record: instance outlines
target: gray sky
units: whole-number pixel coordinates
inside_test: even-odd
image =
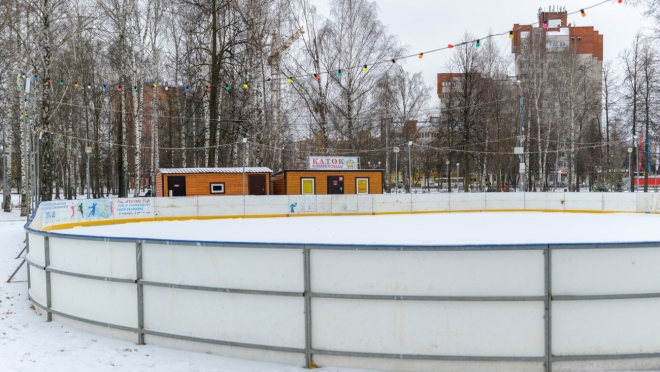
[[[402,44],[408,47],[408,51],[412,54],[434,49],[458,42],[466,30],[477,38],[488,35],[490,30],[495,33],[511,30],[514,23],[527,24],[535,22],[539,6],[546,9],[550,6],[565,6],[568,12],[596,4],[603,0],[559,0],[553,1],[513,0],[377,0],[380,10],[380,19],[388,28],[391,33],[398,35]],[[604,60],[616,60],[623,49],[629,46],[635,33],[641,29],[650,27],[650,23],[642,15],[642,9],[619,3],[615,0],[610,1],[592,9],[586,10],[587,17],[582,18],[580,14],[569,16],[569,21],[577,26],[594,26],[604,37]],[[412,73],[423,71],[426,84],[435,87],[436,73],[447,72],[446,63],[451,56],[452,50],[446,50],[424,55],[424,59],[410,58],[403,66]],[[319,14],[329,16],[329,0],[313,0]],[[510,40],[507,35],[495,38],[498,44],[510,51]]]

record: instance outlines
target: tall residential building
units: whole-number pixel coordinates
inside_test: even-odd
[[[517,77],[525,88],[523,92],[529,96],[537,95],[539,99],[538,115],[541,128],[548,128],[554,138],[545,140],[557,142],[557,154],[554,166],[549,171],[551,183],[553,183],[553,173],[561,183],[567,182],[566,176],[569,171],[576,172],[575,157],[575,138],[579,138],[581,133],[576,133],[574,122],[580,120],[580,130],[586,126],[595,126],[600,124],[600,113],[603,49],[603,36],[592,26],[577,26],[568,22],[568,14],[565,8],[552,6],[546,11],[539,7],[538,14],[538,24],[532,25],[513,24],[512,52],[515,56]],[[577,14],[573,16],[580,21],[588,19]]]

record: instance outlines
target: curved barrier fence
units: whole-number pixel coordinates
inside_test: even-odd
[[[554,210],[658,212],[660,198],[646,194],[510,194],[467,194],[387,195],[328,197],[257,197],[117,199],[41,203],[26,228],[29,246],[29,295],[32,302],[50,319],[114,337],[175,348],[309,366],[326,365],[405,371],[473,370],[495,371],[646,369],[660,367],[660,242],[637,243],[432,246],[347,245],[204,242],[79,236],[58,233],[56,228],[70,225],[179,218],[336,213],[366,214],[460,210]],[[95,214],[100,211],[108,212],[105,218]]]

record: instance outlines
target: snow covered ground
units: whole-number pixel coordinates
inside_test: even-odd
[[[19,210],[10,213],[0,212],[0,372],[29,371],[47,371],[51,372],[68,371],[207,371],[230,372],[302,372],[307,370],[300,367],[235,359],[205,354],[180,351],[146,345],[137,345],[133,343],[99,336],[81,331],[53,322],[47,322],[45,317],[37,315],[27,298],[27,276],[25,264],[10,284],[5,282],[22,260],[15,258],[24,247],[25,233],[23,229],[25,218],[19,216]],[[359,372],[364,370],[341,369],[328,367],[318,370],[328,372]]]
[[[190,239],[242,241],[272,241],[334,243],[449,244],[560,242],[609,241],[637,241],[660,240],[660,215],[626,214],[519,213],[456,213],[446,214],[258,219],[234,219],[127,224],[101,227],[70,228],[69,233]],[[141,371],[302,372],[307,370],[300,367],[242,360],[174,350],[102,337],[53,322],[46,322],[45,317],[37,315],[27,298],[26,266],[22,267],[11,283],[5,282],[20,262],[16,257],[23,248],[25,236],[23,229],[25,220],[17,211],[10,213],[0,212],[0,371]],[[334,372],[366,371],[325,367],[317,371]]]
[[[660,215],[624,213],[615,214],[523,212],[477,212],[473,213],[447,213],[433,214],[321,217],[227,219],[180,221],[145,222],[103,226],[83,227],[61,230],[57,232],[82,235],[212,241],[236,241],[338,244],[452,245],[457,244],[509,244],[656,241],[660,241]]]

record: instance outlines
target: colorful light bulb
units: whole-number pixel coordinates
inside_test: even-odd
[[[475,47],[480,47],[481,43],[480,44],[480,40],[477,40],[475,45],[477,46]]]
[[[513,39],[514,35],[513,31],[509,31],[509,39]]]
[[[363,67],[363,72],[366,72],[364,73],[368,72],[369,69],[367,65],[365,64]]]
[[[423,54],[425,53],[420,53],[418,56],[419,59],[423,59]]]
[[[341,78],[342,76],[342,70],[338,70],[337,75],[337,76]]]
[[[582,17],[586,17],[586,11],[585,13],[584,9],[582,9],[580,10],[581,14]]]

